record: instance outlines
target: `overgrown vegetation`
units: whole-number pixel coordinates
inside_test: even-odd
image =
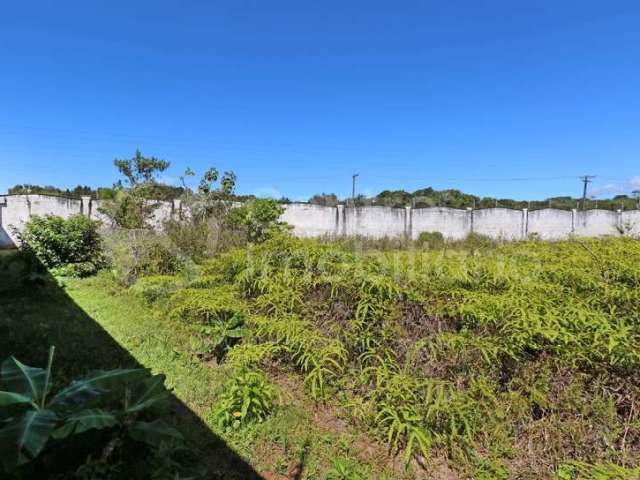
[[[559,480],[638,479],[640,451],[640,324],[640,242],[632,238],[503,243],[476,234],[459,241],[447,241],[438,232],[424,232],[416,239],[295,240],[279,220],[283,210],[276,200],[257,199],[234,205],[235,174],[208,169],[195,189],[188,186],[184,172],[181,198],[184,206],[160,233],[152,228],[155,206],[147,200],[167,162],[137,154],[133,159],[115,161],[124,178],[103,210],[118,228],[99,238],[96,223],[84,218],[33,217],[22,235],[24,249],[12,259],[1,259],[0,269],[15,278],[14,291],[24,285],[53,288],[46,269],[63,276],[88,276],[104,265],[105,270],[90,287],[125,304],[136,302],[163,330],[163,341],[154,345],[166,369],[179,361],[182,378],[198,371],[192,403],[208,426],[260,464],[252,442],[281,452],[281,459],[269,459],[272,470],[298,478],[428,478],[451,477],[481,479],[544,478]],[[3,364],[0,382],[0,440],[5,470],[18,477],[48,471],[70,444],[86,439],[92,450],[73,460],[72,478],[115,478],[135,460],[123,453],[132,443],[146,443],[154,458],[164,457],[172,466],[144,464],[144,471],[180,472],[180,462],[172,464],[173,441],[146,441],[158,437],[176,440],[181,436],[146,416],[147,407],[167,396],[161,376],[139,379],[140,370],[122,370],[127,385],[103,386],[91,383],[97,374],[82,371],[82,378],[50,397],[51,361],[45,371],[26,367],[13,358]],[[367,436],[367,447],[376,452],[376,460],[338,444],[349,431]],[[157,325],[135,332],[137,318],[124,326],[129,347],[135,349]],[[330,431],[331,442],[325,441],[317,417],[320,413],[344,423]],[[314,203],[333,204],[333,195],[316,196]],[[58,405],[68,390],[79,401]],[[18,347],[27,336],[9,330]],[[46,319],[41,340],[52,335]],[[29,382],[13,382],[20,371]],[[139,421],[147,426],[138,436]]]
[[[67,219],[56,216],[49,215],[45,216],[34,216],[26,224],[23,230],[19,235],[23,250],[33,254],[45,266],[58,275],[82,277],[94,274],[103,264],[102,240],[98,232],[99,222],[87,218],[81,215],[75,215]]]
[[[637,407],[639,398],[640,332],[638,325],[640,278],[636,266],[640,260],[640,243],[634,239],[574,240],[555,243],[523,242],[497,245],[474,239],[463,245],[444,247],[435,236],[425,235],[422,242],[439,246],[417,250],[363,251],[356,253],[340,244],[298,240],[279,234],[259,244],[227,252],[205,263],[194,287],[179,289],[171,295],[168,308],[172,317],[190,324],[203,342],[210,333],[201,326],[221,325],[242,312],[244,332],[218,358],[240,378],[252,371],[296,370],[310,398],[344,412],[356,428],[365,428],[413,471],[437,472],[444,462],[460,476],[472,478],[635,478],[640,456],[640,418]],[[235,407],[217,407],[224,426],[240,428],[251,415],[241,412],[232,420],[237,405],[253,405],[249,391],[258,396],[255,405],[268,404],[257,394],[265,389],[263,376],[237,385],[233,388],[249,396],[235,398]],[[263,421],[270,408],[252,418]],[[334,476],[345,469],[341,464],[333,468]],[[232,405],[229,397],[219,405]]]

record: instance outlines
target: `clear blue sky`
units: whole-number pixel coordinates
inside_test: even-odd
[[[640,2],[591,0],[471,1],[199,1],[92,1],[4,2],[0,18],[0,193],[15,183],[37,183],[71,187],[77,184],[110,185],[116,178],[113,157],[130,157],[136,148],[173,162],[165,181],[174,181],[187,165],[200,172],[210,165],[237,172],[240,193],[271,193],[301,200],[319,191],[350,194],[351,172],[360,172],[358,190],[371,194],[383,189],[456,188],[481,195],[528,198],[580,193],[579,174],[598,174],[593,187],[602,197],[640,187]]]

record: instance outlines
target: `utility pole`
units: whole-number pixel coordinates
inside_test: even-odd
[[[354,208],[355,206],[355,191],[356,179],[359,175],[359,173],[356,173],[352,175],[352,201]]]
[[[587,187],[589,183],[591,183],[593,178],[596,176],[592,175],[584,175],[580,177],[580,178],[583,183],[582,207],[582,210],[585,210],[586,206]]]

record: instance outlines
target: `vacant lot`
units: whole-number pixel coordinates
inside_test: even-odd
[[[242,465],[244,459],[264,478],[543,478],[576,479],[637,478],[640,453],[640,319],[640,242],[627,239],[467,246],[464,250],[355,251],[349,246],[278,237],[258,246],[230,251],[176,276],[144,277],[128,290],[115,285],[106,272],[87,280],[70,280],[61,285],[49,279],[36,279],[34,287],[1,297],[0,310],[0,353],[11,353],[28,363],[43,364],[49,343],[59,345],[60,382],[97,364],[113,367],[134,363],[165,373],[176,398],[175,423],[188,433],[201,459],[198,467],[214,478],[251,478]],[[235,406],[232,392],[239,390],[242,402]]]

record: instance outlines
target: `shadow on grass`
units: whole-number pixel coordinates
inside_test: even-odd
[[[133,368],[147,368],[141,365],[90,316],[74,302],[38,262],[28,255],[18,252],[0,251],[0,362],[11,354],[27,365],[39,367],[46,365],[49,346],[55,344],[54,379],[57,388],[74,378],[96,369]],[[207,425],[178,398],[172,395],[170,402],[172,422],[184,433],[199,459],[199,463],[207,472],[205,479],[261,479],[257,472],[210,430]]]

